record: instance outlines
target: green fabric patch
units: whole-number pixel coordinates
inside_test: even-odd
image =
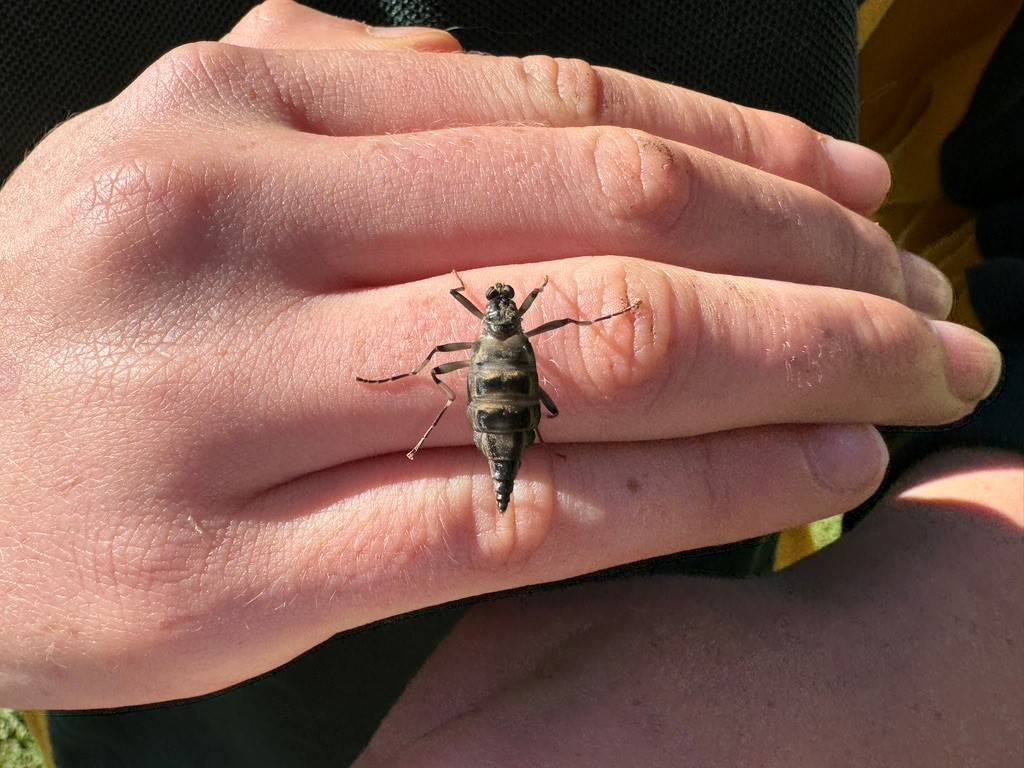
[[[0,709],[0,768],[45,768],[42,753],[25,724],[21,716],[17,711],[8,709]]]

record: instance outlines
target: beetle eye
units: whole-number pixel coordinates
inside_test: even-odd
[[[486,291],[485,298],[489,301],[494,300],[499,295],[498,286],[493,286]]]

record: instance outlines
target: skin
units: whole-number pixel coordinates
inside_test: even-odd
[[[1024,578],[1024,463],[1019,455],[971,449],[933,456],[912,471],[857,529],[824,552],[772,578],[748,582],[673,577],[631,579],[515,596],[474,608],[420,672],[390,713],[357,765],[361,768],[449,766],[708,766],[900,765],[909,768],[954,765],[1000,768],[1024,761],[1023,664],[1018,642],[1024,623],[1019,586]]]
[[[749,537],[845,511],[869,496],[884,473],[885,449],[872,424],[939,424],[968,415],[999,379],[999,353],[979,334],[942,321],[952,293],[935,270],[900,250],[862,214],[878,206],[888,187],[888,172],[878,155],[822,136],[792,120],[577,61],[466,56],[444,32],[385,37],[289,3],[271,2],[254,9],[223,42],[189,44],[164,55],[115,99],[56,128],[0,190],[0,560],[0,615],[9,631],[0,659],[0,702],[22,708],[83,708],[152,702],[210,692],[275,667],[341,630],[442,601],[576,575],[636,559]],[[473,338],[473,320],[448,295],[456,267],[477,300],[487,285],[510,281],[524,292],[551,277],[532,320],[599,316],[640,299],[641,309],[609,322],[537,338],[544,384],[565,414],[544,432],[559,452],[528,452],[507,514],[497,515],[490,477],[464,422],[445,420],[413,463],[403,457],[443,401],[429,380],[404,380],[390,387],[353,381],[410,369],[436,343]]]

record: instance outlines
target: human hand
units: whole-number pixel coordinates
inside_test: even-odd
[[[211,691],[274,667],[339,630],[462,596],[558,578],[657,554],[743,538],[849,509],[871,493],[882,473],[885,450],[873,429],[847,423],[940,423],[966,415],[997,379],[998,356],[978,334],[927,320],[897,300],[941,316],[949,306],[944,284],[856,212],[876,206],[888,182],[873,156],[835,146],[794,121],[580,62],[355,50],[370,38],[343,23],[335,50],[279,50],[304,12],[275,2],[259,12],[291,23],[240,25],[229,43],[194,43],[165,55],[116,99],[60,126],[31,154],[0,193],[0,359],[2,615],[11,631],[0,656],[0,699],[20,707],[92,707],[153,701]],[[641,298],[641,310],[600,327],[566,331],[537,342],[538,357],[564,415],[549,428],[564,460],[536,448],[527,456],[508,514],[496,514],[489,476],[464,423],[450,417],[414,464],[402,456],[441,405],[429,380],[386,388],[355,384],[354,377],[411,368],[434,343],[472,338],[477,329],[446,293],[457,266],[475,294],[499,279],[526,289],[552,277],[534,320],[597,315]]]

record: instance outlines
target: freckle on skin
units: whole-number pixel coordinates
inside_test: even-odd
[[[0,398],[8,397],[12,397],[16,394],[20,380],[20,376],[19,367],[15,359],[11,356],[0,353]]]
[[[626,486],[629,491],[634,494],[638,492],[640,488],[640,483],[634,478],[629,478],[627,481]]]

